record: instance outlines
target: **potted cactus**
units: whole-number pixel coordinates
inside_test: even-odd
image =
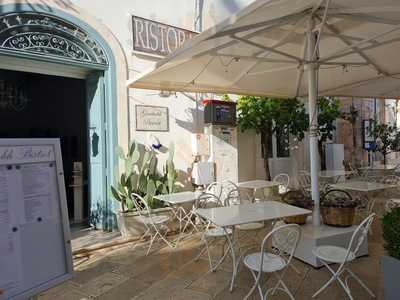
[[[386,300],[399,299],[400,291],[400,287],[398,283],[400,275],[400,208],[394,208],[385,214],[382,220],[383,237],[385,241],[384,247],[388,255],[381,257],[381,265],[384,276],[384,295]]]
[[[147,202],[153,213],[158,214],[170,214],[172,210],[168,207],[164,207],[163,203],[154,198],[155,195],[160,194],[172,193],[176,190],[177,184],[177,172],[175,169],[173,161],[174,151],[174,147],[171,143],[169,150],[169,157],[164,168],[164,174],[160,174],[157,169],[158,160],[154,150],[145,148],[144,151],[140,151],[139,146],[137,142],[133,142],[130,146],[126,155],[121,147],[118,148],[119,157],[123,162],[124,170],[118,177],[116,185],[111,187],[111,192],[114,199],[120,203],[120,211],[117,216],[119,228],[123,237],[139,236],[144,233],[145,229],[144,225],[139,220],[139,216],[134,205],[132,198],[132,192],[141,195]]]
[[[348,227],[353,225],[356,207],[357,207],[357,202],[352,199],[351,195],[347,192],[343,190],[332,189],[327,192],[322,196],[321,207],[321,212],[323,223],[327,225],[339,227]]]

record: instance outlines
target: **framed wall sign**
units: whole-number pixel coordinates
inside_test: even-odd
[[[169,131],[169,112],[167,107],[151,106],[135,105],[136,119],[136,131]]]

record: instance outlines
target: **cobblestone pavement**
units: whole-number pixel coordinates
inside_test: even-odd
[[[146,244],[140,244],[130,243],[98,251],[94,253],[89,257],[74,258],[75,272],[73,279],[50,290],[39,296],[40,300],[68,300],[99,299],[103,300],[132,299],[187,299],[191,300],[204,299],[242,299],[246,295],[253,283],[251,275],[245,267],[240,268],[233,293],[229,292],[229,283],[231,275],[231,262],[228,258],[217,271],[212,273],[208,272],[208,262],[205,255],[197,261],[193,260],[202,248],[202,244],[198,235],[192,235],[183,242],[174,250],[157,245],[149,256],[145,256]],[[377,296],[377,299],[383,299],[383,277],[379,266],[380,256],[384,254],[379,220],[374,222],[373,235],[369,235],[369,256],[358,258],[351,267],[367,284]],[[311,299],[311,295],[321,287],[330,277],[326,268],[314,269],[298,260],[294,259],[293,263],[301,273],[299,274],[290,269],[285,280],[296,299]],[[316,298],[329,300],[348,299],[338,283],[334,283]],[[354,299],[370,299],[369,295],[354,281],[350,280],[349,284],[353,293]],[[79,237],[85,246],[90,239],[100,238],[100,240],[109,241],[108,237],[102,238],[103,232],[87,232],[85,237]],[[274,295],[270,295],[269,299],[289,299],[284,293],[278,292]],[[220,255],[222,251],[221,247],[216,247],[211,250],[214,256]],[[253,293],[251,299],[259,299],[258,293]],[[272,279],[266,286],[270,286],[274,283]],[[120,238],[112,236],[111,240]]]

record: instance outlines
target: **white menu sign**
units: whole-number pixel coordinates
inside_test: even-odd
[[[68,217],[67,213],[64,182],[59,141],[55,139],[48,140],[0,139],[0,289],[4,290],[4,294],[0,296],[0,300],[9,300],[26,299],[68,279],[72,276],[72,260],[70,244]]]

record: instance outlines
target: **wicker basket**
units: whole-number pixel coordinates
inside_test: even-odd
[[[321,208],[321,212],[322,218],[324,224],[339,227],[348,227],[353,225],[355,214],[355,210],[357,210],[353,207],[347,207],[343,208],[337,207],[326,207],[322,206]]]
[[[303,225],[305,224],[307,219],[307,215],[300,215],[296,216],[292,216],[283,218],[284,222],[287,224],[293,224]]]

